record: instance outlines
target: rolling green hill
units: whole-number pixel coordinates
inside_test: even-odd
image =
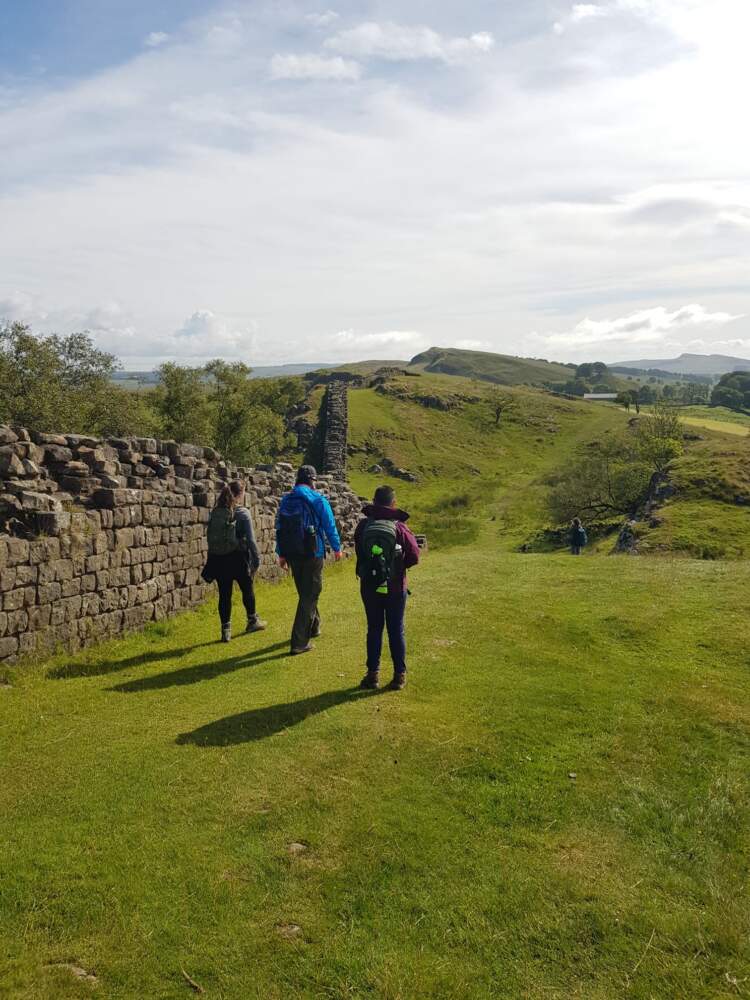
[[[355,487],[367,497],[382,480],[392,482],[403,504],[413,511],[434,545],[470,544],[489,520],[498,545],[515,548],[553,527],[546,505],[552,478],[572,462],[576,453],[626,428],[632,415],[614,406],[557,397],[530,387],[506,386],[500,391],[507,404],[497,426],[489,403],[495,390],[486,383],[457,376],[425,373],[418,378],[398,375],[373,388],[350,389],[350,476]],[[746,470],[750,468],[750,440],[741,424],[686,424],[686,452],[675,464],[671,477],[674,493],[653,516],[638,525],[639,544],[642,554],[674,554],[706,558],[745,558],[750,555],[750,484]],[[602,552],[611,552],[615,537],[607,535],[598,543]],[[615,532],[623,517],[612,519],[611,530]],[[415,483],[401,477],[405,473],[416,478]]]
[[[537,359],[522,358],[499,354],[450,348],[433,347],[411,359],[410,367],[429,372],[456,375],[484,380],[505,385],[525,384],[532,385],[541,385],[547,382],[559,382],[571,379],[572,369],[564,365]]]

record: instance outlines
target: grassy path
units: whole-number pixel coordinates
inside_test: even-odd
[[[749,564],[528,556],[494,552],[488,544],[430,556],[414,576],[410,614],[411,684],[403,694],[358,692],[364,634],[349,565],[328,573],[323,600],[324,634],[314,655],[289,660],[285,655],[292,596],[289,586],[262,589],[259,608],[272,622],[268,632],[218,645],[213,605],[135,637],[15,675],[0,696],[0,996],[11,998],[184,998],[194,994],[182,970],[213,997],[229,1000],[299,998],[726,998],[743,995],[750,977],[748,874],[750,855],[750,679],[747,645]],[[98,989],[58,964],[71,963],[98,975]]]

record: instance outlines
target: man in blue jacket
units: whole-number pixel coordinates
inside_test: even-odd
[[[317,601],[321,593],[326,541],[330,546],[337,561],[342,557],[341,544],[333,513],[328,500],[314,489],[317,473],[312,465],[304,465],[299,468],[294,489],[282,497],[276,521],[276,550],[281,568],[291,570],[299,598],[291,638],[291,655],[297,655],[308,652],[314,648],[310,640],[320,634],[321,624]]]

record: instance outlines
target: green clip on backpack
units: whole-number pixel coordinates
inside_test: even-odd
[[[224,556],[239,550],[240,546],[236,531],[236,523],[233,511],[225,507],[214,508],[210,515],[207,532],[208,550],[210,555]]]
[[[362,554],[357,574],[367,588],[381,594],[388,594],[388,584],[395,571],[397,527],[396,521],[371,519],[365,526],[362,539]]]

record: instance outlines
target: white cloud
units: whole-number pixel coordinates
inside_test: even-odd
[[[582,21],[587,19],[601,17],[607,14],[607,9],[597,4],[585,3],[582,3],[573,5],[570,17],[574,23]]]
[[[257,337],[257,324],[238,330],[227,320],[209,310],[202,309],[196,311],[188,317],[174,335],[176,348],[180,355],[193,358],[209,359],[217,357],[232,358],[249,358],[254,353]]]
[[[427,26],[406,26],[391,22],[382,23],[366,22],[354,28],[342,31],[327,40],[325,44],[329,49],[360,58],[377,58],[390,61],[436,60],[451,64],[460,61],[468,56],[488,53],[496,45],[493,35],[485,31],[475,33],[467,37],[446,38]]]
[[[397,356],[460,337],[506,353],[534,354],[528,330],[571,332],[582,317],[628,317],[661,302],[670,311],[697,298],[707,313],[750,314],[748,227],[747,137],[742,128],[750,70],[745,48],[750,5],[729,0],[661,3],[658,14],[634,11],[587,19],[560,44],[546,29],[549,0],[497,5],[478,0],[433,11],[432,28],[398,35],[400,58],[384,59],[364,84],[332,86],[321,101],[318,86],[269,84],[269,60],[314,31],[303,15],[315,6],[211,0],[205,17],[174,29],[171,42],[78,80],[14,81],[13,90],[0,90],[0,220],[0,297],[42,330],[81,328],[93,319],[104,329],[95,335],[128,358],[194,357],[198,336],[174,336],[197,305],[210,305],[226,328],[207,351],[244,351],[255,362],[344,360],[355,353]],[[337,23],[326,35],[367,22],[389,25],[403,17],[395,0],[361,0],[357,21]],[[693,324],[674,328],[673,338],[748,337],[748,319],[729,327]],[[335,333],[345,327],[416,336],[406,341],[340,340]],[[457,59],[448,44],[458,39],[469,45],[470,72],[446,76],[441,67]],[[503,40],[502,59],[481,57],[491,35]],[[122,316],[91,316],[100,302],[121,303]],[[259,333],[252,352],[238,333],[251,334],[256,319]],[[351,58],[328,48],[315,51],[316,58]],[[578,349],[563,342],[556,353],[566,360]],[[395,40],[380,32],[366,51]],[[485,41],[470,42],[477,25],[488,29]],[[31,306],[18,303],[17,288],[32,294]],[[571,0],[552,5],[571,15]]]
[[[160,31],[153,31],[144,39],[144,46],[152,48],[156,48],[162,45],[168,41],[170,37],[167,33]]]
[[[405,360],[429,346],[428,338],[420,332],[411,330],[391,330],[379,332],[364,332],[354,329],[345,329],[336,333],[332,340],[332,349],[337,356],[360,360],[381,358],[394,359],[394,355]]]
[[[741,318],[726,312],[710,312],[700,305],[692,304],[670,312],[663,306],[638,311],[617,319],[594,320],[587,318],[578,323],[571,331],[542,335],[540,339],[550,346],[561,346],[573,348],[617,342],[625,344],[655,343],[665,340],[676,331],[683,328],[696,326],[719,327]]]
[[[466,339],[459,339],[452,343],[452,346],[461,349],[468,350],[485,351],[492,350],[492,346],[491,343],[485,340],[468,338]]]
[[[307,14],[305,20],[314,27],[321,28],[329,27],[339,19],[339,14],[333,10],[329,9],[325,11]]]
[[[337,81],[358,80],[361,75],[361,69],[358,63],[338,56],[329,58],[314,54],[275,54],[271,60],[270,65],[270,75],[273,80],[333,80]]]

